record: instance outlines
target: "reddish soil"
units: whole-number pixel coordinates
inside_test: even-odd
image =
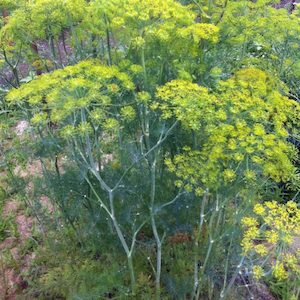
[[[27,287],[26,282],[22,278],[21,273],[27,268],[30,261],[26,257],[22,257],[19,252],[21,246],[30,236],[33,223],[33,219],[30,217],[26,217],[20,209],[18,203],[13,200],[6,202],[3,213],[3,217],[7,217],[10,213],[15,215],[15,220],[17,227],[19,237],[9,237],[4,240],[0,245],[0,299],[7,300],[12,300],[17,299],[17,295],[19,291]],[[17,268],[5,267],[3,259],[3,251],[9,250],[11,255],[12,259],[16,262]]]

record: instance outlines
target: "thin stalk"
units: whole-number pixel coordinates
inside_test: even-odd
[[[224,276],[223,287],[220,294],[220,299],[223,299],[224,297],[224,291],[226,287],[226,285],[228,274],[228,268],[229,262],[230,250],[232,246],[233,238],[233,234],[232,234],[228,250],[227,257],[225,265],[225,272]]]
[[[198,300],[200,296],[201,289],[201,285],[204,273],[211,253],[214,242],[214,240],[211,233],[213,221],[215,216],[215,212],[214,210],[210,219],[209,226],[209,244],[208,248],[203,265],[200,272],[200,277],[198,283],[198,288],[196,296],[196,300]]]
[[[76,60],[79,53],[79,60],[83,58],[82,46],[81,45],[79,41],[77,33],[74,26],[73,22],[70,19],[69,23],[70,23],[71,36],[74,37],[75,42],[75,46],[76,52],[75,51]]]
[[[120,241],[125,252],[127,256],[127,259],[128,265],[131,281],[131,288],[133,296],[135,294],[136,284],[135,276],[132,258],[132,252],[129,248],[127,244],[123,234],[117,221],[115,216],[114,201],[114,197],[113,192],[111,189],[109,192],[109,201],[110,205],[111,217],[114,226]]]
[[[109,24],[108,19],[106,15],[106,14],[104,15],[106,26],[106,38],[108,54],[108,64],[111,65],[112,65],[112,59],[111,50],[110,37]]]
[[[49,39],[49,44],[51,51],[52,56],[55,62],[56,58],[56,54],[54,40],[53,36],[50,36]]]
[[[55,168],[59,181],[61,178],[61,176],[59,168],[58,160],[58,156],[56,154],[55,157]]]
[[[130,273],[131,285],[131,289],[132,295],[135,295],[136,292],[135,289],[136,291],[135,276],[133,263],[132,256],[131,253],[128,257],[127,255],[128,267]]]
[[[9,60],[8,58],[5,50],[3,50],[3,54],[5,62],[7,63],[11,70],[13,74],[16,81],[16,85],[19,86],[20,86],[20,81],[17,67],[19,60],[18,60],[16,64],[12,64]]]
[[[148,83],[147,74],[145,59],[145,50],[143,47],[141,54],[141,58],[143,70],[144,78],[144,85],[146,89],[147,87],[147,81]]]
[[[168,206],[173,204],[174,203],[183,195],[187,193],[188,192],[183,191],[185,192],[179,192],[172,200],[161,205],[157,210],[157,212],[161,211],[163,209]]]
[[[284,48],[282,52],[281,51],[282,55],[280,60],[279,69],[279,76],[280,78],[283,72],[283,69],[284,61],[287,55],[287,50],[290,48],[288,47],[289,41],[287,37],[284,44]]]
[[[222,298],[220,296],[220,300],[221,299],[225,299],[227,295],[235,281],[237,277],[238,276],[242,266],[245,259],[245,257],[243,256],[240,261],[237,267],[235,272],[232,277],[223,294],[222,293]]]
[[[132,294],[135,294],[136,284],[134,268],[133,263],[133,252],[136,242],[136,238],[138,233],[147,221],[147,219],[136,229],[133,235],[131,244],[130,249],[125,239],[119,224],[118,223],[116,219],[115,213],[114,202],[114,197],[113,192],[111,189],[109,192],[109,201],[110,211],[109,209],[102,200],[87,177],[85,179],[88,183],[92,191],[96,197],[99,202],[101,206],[106,212],[111,219],[113,223],[115,229],[117,233],[119,239],[126,254],[127,258],[127,262],[129,270],[131,280],[131,284]]]
[[[97,38],[98,37],[94,34],[93,33],[91,37],[92,49],[92,56],[93,58],[97,58],[97,47],[95,46],[95,42]]]
[[[66,46],[66,41],[65,30],[62,30],[62,31],[61,35],[63,48],[65,53],[66,57],[68,57],[68,52]]]
[[[161,292],[160,291],[161,266],[162,262],[162,241],[159,236],[155,219],[154,206],[155,202],[156,184],[156,160],[154,160],[153,164],[152,164],[150,172],[151,180],[151,210],[150,208],[151,222],[152,229],[154,236],[155,240],[157,249],[156,250],[156,264],[155,281],[156,299],[159,300]]]
[[[122,181],[131,169],[138,163],[149,156],[155,150],[165,141],[170,134],[173,129],[177,126],[178,122],[177,120],[167,131],[163,137],[161,136],[155,145],[145,153],[138,159],[131,164],[124,172],[121,176],[120,178],[115,185],[112,190],[115,191],[120,185]]]
[[[58,38],[57,43],[57,49],[59,60],[61,67],[64,67],[63,62],[62,56],[60,48],[60,41]]]
[[[111,217],[112,217],[110,212],[107,206],[106,205],[99,196],[95,189],[94,188],[92,184],[86,175],[85,178],[86,181],[89,185],[92,191],[100,204],[100,207],[104,209],[111,219]]]
[[[199,262],[197,251],[198,251],[200,238],[205,217],[204,211],[205,209],[205,205],[208,199],[208,193],[206,192],[203,197],[202,201],[201,206],[199,221],[198,230],[194,244],[194,281],[193,298],[196,297],[197,292],[199,285],[199,269],[198,260]]]

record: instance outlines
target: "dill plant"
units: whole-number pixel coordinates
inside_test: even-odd
[[[75,248],[101,250],[106,254],[123,252],[127,260],[128,280],[133,297],[179,298],[199,299],[208,295],[212,299],[229,297],[230,291],[247,260],[237,241],[241,241],[241,230],[250,219],[243,218],[257,201],[271,195],[282,185],[289,186],[291,194],[299,187],[298,152],[294,140],[298,139],[300,110],[295,83],[299,75],[292,61],[297,59],[298,23],[298,10],[291,14],[271,7],[272,1],[242,1],[213,3],[200,1],[149,0],[71,1],[36,0],[17,3],[10,1],[3,6],[10,12],[9,19],[3,19],[0,44],[5,62],[14,75],[5,102],[9,108],[16,111],[30,122],[31,156],[41,162],[43,177],[36,181],[36,191],[49,195],[58,212],[55,229],[62,225],[68,229],[60,229],[60,234],[69,236]],[[110,279],[123,280],[104,270],[94,260],[89,264],[84,253],[85,261],[76,265],[79,279],[72,279],[73,268],[66,264],[62,268],[62,282],[81,280],[90,272],[101,273],[99,282],[106,282],[108,290],[115,288]],[[54,267],[44,277],[57,297],[62,287],[55,287],[54,279],[58,271]],[[35,75],[22,81],[18,66],[21,61],[27,62]],[[70,45],[72,52],[62,55],[59,43]],[[123,257],[112,266],[112,273],[123,265]],[[47,44],[47,54],[40,50],[42,42]],[[63,297],[73,297],[72,292],[64,290]],[[87,288],[80,286],[78,294],[87,293]],[[103,296],[104,290],[99,287],[97,297]],[[108,255],[106,263],[111,264],[112,258]],[[141,285],[150,285],[150,290],[144,289]],[[74,249],[73,255],[79,259],[78,252]],[[129,298],[129,288],[124,292]],[[256,275],[262,271],[256,268]]]

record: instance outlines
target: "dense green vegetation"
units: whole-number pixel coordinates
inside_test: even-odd
[[[15,289],[21,299],[261,299],[265,292],[270,299],[300,299],[300,287],[299,129],[300,121],[300,12],[295,4],[281,8],[276,1],[181,0],[2,0],[0,26],[0,110],[0,213],[0,242],[14,235],[19,242],[19,259],[11,255],[9,249],[1,247],[0,266],[3,282],[7,283],[5,268],[13,268],[21,274],[22,283]],[[4,209],[13,200],[18,202],[33,226],[30,235],[18,231],[18,225],[25,217],[16,219]],[[10,290],[0,286],[4,299]]]

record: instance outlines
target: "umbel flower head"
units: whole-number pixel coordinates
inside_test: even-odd
[[[51,122],[56,123],[61,130],[61,136],[64,138],[72,137],[72,134],[84,135],[92,133],[93,129],[101,126],[110,130],[117,127],[118,123],[111,117],[113,104],[118,101],[120,109],[119,113],[123,116],[126,121],[131,120],[135,115],[134,109],[126,104],[126,96],[132,93],[134,86],[129,76],[124,73],[119,71],[117,67],[112,67],[106,66],[97,61],[90,60],[81,62],[76,65],[67,67],[48,74],[44,74],[17,89],[12,90],[8,93],[7,98],[8,102],[12,104],[24,105],[29,104],[34,114],[31,119],[33,125],[44,124]]]
[[[105,38],[107,30],[111,31],[116,41],[126,49],[131,49],[130,53],[135,53],[134,57],[144,57],[144,64],[150,75],[148,79],[156,82],[160,76],[161,69],[164,58],[168,61],[168,65],[177,73],[179,68],[178,61],[181,56],[184,60],[193,59],[199,55],[199,45],[204,44],[214,44],[218,41],[219,35],[219,29],[215,24],[201,23],[197,22],[197,14],[191,5],[182,5],[180,1],[172,0],[96,0],[88,2],[86,16],[80,26],[83,31],[87,30],[100,37]]]
[[[241,245],[243,249],[244,255],[248,256],[259,261],[267,261],[267,264],[253,267],[253,272],[255,279],[259,279],[264,273],[263,267],[266,269],[270,268],[275,279],[282,282],[290,277],[299,276],[300,272],[298,267],[300,262],[300,255],[291,248],[295,237],[300,236],[300,210],[297,206],[297,202],[289,201],[285,204],[280,204],[275,201],[269,201],[262,204],[255,204],[253,211],[255,216],[249,217],[244,217],[241,222],[244,231]]]
[[[38,39],[58,38],[62,31],[67,28],[83,20],[86,3],[85,0],[37,0],[33,1],[19,0],[5,0],[0,2],[0,9],[3,4],[6,9],[10,9],[11,7],[16,8],[9,17],[9,22],[1,28],[1,39],[9,39],[13,40],[15,44],[19,44],[26,45],[30,50],[31,41]]]
[[[293,145],[286,140],[292,127],[297,129],[300,119],[300,107],[298,103],[283,96],[276,89],[277,83],[273,82],[265,72],[252,68],[240,70],[231,78],[226,81],[220,82],[218,91],[212,93],[206,88],[184,80],[174,80],[157,89],[157,101],[153,102],[151,106],[153,110],[160,111],[164,119],[177,119],[185,130],[192,130],[198,139],[199,149],[194,149],[190,147],[183,149],[183,153],[176,156],[173,160],[168,159],[167,164],[170,170],[175,173],[183,183],[206,189],[215,190],[223,186],[230,185],[236,182],[243,182],[247,185],[252,184],[263,178],[278,181],[276,182],[297,180],[296,168],[293,163],[297,156],[297,151]]]

